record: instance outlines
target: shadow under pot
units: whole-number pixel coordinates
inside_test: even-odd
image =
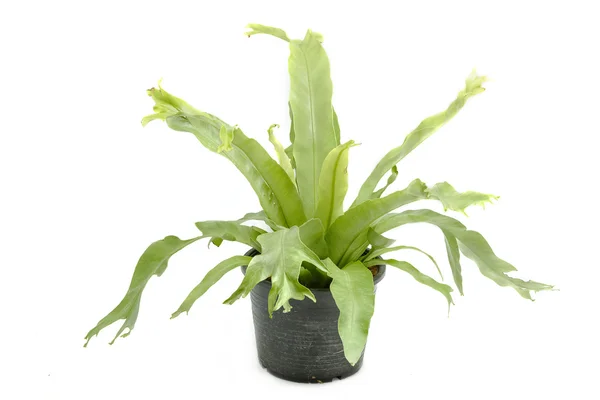
[[[310,289],[316,298],[316,303],[306,298],[304,301],[290,300],[292,308],[290,312],[285,313],[280,310],[274,312],[272,318],[269,317],[267,305],[268,294],[272,286],[268,279],[255,286],[251,293],[252,308],[258,356],[259,361],[263,368],[273,375],[286,380],[305,383],[329,382],[336,378],[343,379],[356,373],[362,367],[364,352],[357,363],[353,366],[346,360],[338,330],[339,310],[336,305],[329,288]],[[382,280],[385,274],[385,265],[377,266],[373,278],[375,286]],[[252,257],[260,253],[252,248],[244,255]],[[247,266],[243,266],[242,270],[245,275]]]

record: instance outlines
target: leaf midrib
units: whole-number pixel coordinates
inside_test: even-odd
[[[338,155],[335,162],[333,178],[331,184],[331,191],[329,213],[328,211],[326,230],[331,224],[334,207],[336,191],[336,184],[338,171],[340,160],[344,151],[347,149],[343,149]]]
[[[354,338],[354,328],[355,324],[351,322],[355,321],[356,309],[356,297],[352,295],[355,291],[354,285],[352,284],[352,280],[350,276],[351,275],[346,272],[344,272],[348,283],[348,287],[350,291],[351,302],[351,320],[349,332],[351,338]]]
[[[311,133],[312,139],[311,143],[312,151],[312,161],[313,165],[312,172],[313,192],[312,190],[313,202],[313,214],[317,203],[317,194],[318,182],[316,174],[317,168],[317,161],[315,143],[316,143],[315,124],[315,120],[313,104],[312,93],[311,76],[307,56],[303,47],[301,43],[299,47],[301,51],[305,65],[306,74],[308,91],[309,95],[308,98],[311,121]]]

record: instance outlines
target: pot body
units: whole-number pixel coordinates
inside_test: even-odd
[[[291,381],[308,383],[329,382],[335,378],[342,379],[356,373],[362,366],[364,353],[354,367],[346,360],[338,330],[339,311],[329,289],[311,289],[315,296],[316,303],[309,299],[289,301],[292,307],[291,312],[285,313],[280,310],[274,312],[271,319],[268,314],[267,299],[272,284],[268,281],[263,281],[254,288],[251,294],[253,317],[259,363],[275,376]],[[385,275],[385,266],[379,266],[379,270],[373,279],[376,285]],[[254,249],[245,254],[252,256],[258,254]]]

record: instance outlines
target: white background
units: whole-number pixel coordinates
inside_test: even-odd
[[[309,398],[498,399],[553,398],[598,399],[598,297],[598,127],[600,78],[598,13],[591,2],[438,2],[297,2],[211,1],[112,2],[18,1],[0,7],[0,116],[0,241],[2,248],[0,288],[0,399],[76,399]],[[242,33],[248,21],[278,26],[297,38],[309,27],[323,34],[332,66],[334,97],[344,140],[353,139],[363,144],[351,151],[349,202],[375,163],[423,118],[446,108],[473,67],[492,78],[487,92],[471,100],[457,117],[401,163],[397,190],[417,176],[429,184],[446,180],[460,190],[475,190],[502,195],[496,205],[469,211],[470,218],[454,215],[486,236],[498,255],[517,265],[520,277],[556,284],[560,291],[540,293],[532,303],[482,277],[469,261],[463,261],[465,292],[447,318],[444,298],[399,271],[390,271],[380,286],[363,370],[352,378],[326,385],[300,385],[277,380],[257,364],[249,299],[228,307],[220,304],[238,285],[242,275],[235,270],[201,298],[188,317],[168,318],[199,279],[220,260],[245,251],[245,247],[230,243],[208,250],[202,241],[174,256],[164,276],[152,279],[145,292],[138,322],[131,336],[107,346],[118,325],[113,325],[83,348],[83,335],[123,297],[138,256],[150,243],[172,233],[186,239],[196,235],[195,220],[233,219],[260,208],[248,184],[227,160],[204,149],[191,134],[170,131],[161,121],[142,129],[140,119],[151,112],[151,101],[144,92],[162,77],[167,90],[241,128],[267,146],[266,127],[280,123],[279,138],[287,140],[287,49],[283,42],[266,36],[245,37]],[[400,243],[421,246],[434,254],[450,277],[441,234],[430,226],[411,226],[394,233]],[[407,254],[405,258],[432,275],[434,270],[424,257]],[[441,210],[435,203],[417,205]]]

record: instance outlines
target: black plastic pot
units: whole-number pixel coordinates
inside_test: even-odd
[[[262,281],[251,292],[252,307],[259,363],[270,373],[280,378],[296,382],[311,383],[329,382],[336,378],[343,379],[356,373],[362,366],[364,354],[353,367],[344,357],[343,346],[338,331],[338,322],[339,312],[329,289],[311,289],[317,299],[316,303],[309,299],[302,301],[291,300],[292,310],[286,314],[279,310],[274,313],[271,319],[268,314],[267,299],[272,284],[268,281]],[[385,266],[382,265],[374,277],[375,286],[385,276]],[[246,253],[247,256],[254,256],[260,253],[253,249]],[[245,274],[246,267],[242,267]]]

